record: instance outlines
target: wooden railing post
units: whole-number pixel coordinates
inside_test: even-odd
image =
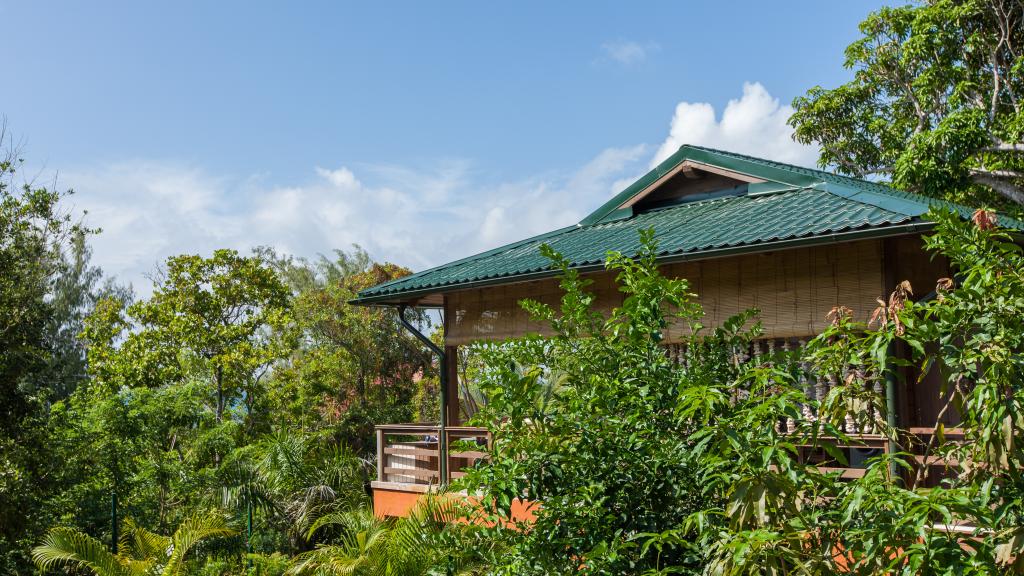
[[[377,479],[379,482],[383,482],[385,478],[386,455],[385,454],[385,439],[384,430],[380,427],[376,427],[376,434],[377,474]]]

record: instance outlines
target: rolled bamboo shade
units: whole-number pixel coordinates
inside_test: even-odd
[[[856,321],[867,321],[884,291],[882,241],[872,240],[663,265],[660,270],[667,276],[686,278],[704,309],[703,325],[716,327],[731,316],[751,308],[759,308],[766,338],[802,337],[819,333],[827,326],[827,313],[837,305],[852,308]],[[517,302],[527,297],[558,307],[562,293],[556,278],[452,292],[446,295],[446,345],[459,345],[478,340],[500,340],[530,333],[551,334],[547,326],[533,322]],[[614,282],[614,273],[599,272],[586,276],[595,281],[589,290],[596,295],[596,308],[607,314],[623,300]],[[688,336],[686,326],[675,324],[666,329],[666,342],[679,342]]]

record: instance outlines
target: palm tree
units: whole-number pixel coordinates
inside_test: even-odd
[[[109,551],[103,543],[73,528],[60,527],[51,529],[40,546],[33,549],[33,558],[38,567],[44,570],[57,565],[66,564],[89,569],[97,576],[179,576],[184,574],[184,562],[186,555],[202,541],[211,538],[235,535],[236,531],[230,528],[222,515],[214,513],[194,515],[183,521],[172,536],[163,536],[149,531],[128,520],[116,554]]]
[[[456,538],[466,532],[475,529],[474,525],[455,521],[465,517],[466,512],[456,499],[442,496],[424,497],[408,517],[385,520],[375,517],[369,507],[325,515],[312,525],[306,538],[310,538],[316,532],[329,527],[340,533],[333,543],[319,545],[316,549],[298,556],[289,574],[295,576],[422,576],[436,573],[443,567],[448,574],[475,574],[483,565],[471,546],[456,546],[446,545],[442,535]]]
[[[291,537],[293,546],[300,549],[309,549],[303,537],[314,522],[323,515],[369,504],[365,487],[369,482],[368,470],[371,464],[356,456],[346,445],[325,442],[323,438],[282,430],[268,436],[258,444],[236,450],[228,455],[218,471],[218,491],[210,494],[207,502],[211,505],[243,511],[249,508],[268,514],[268,520],[283,522]]]

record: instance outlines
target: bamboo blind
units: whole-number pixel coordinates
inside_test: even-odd
[[[686,278],[704,309],[703,325],[711,327],[719,325],[730,316],[750,308],[759,308],[766,338],[802,337],[819,333],[827,326],[827,314],[835,306],[852,308],[855,320],[867,321],[883,292],[882,242],[873,240],[664,265],[660,270],[667,276]],[[446,296],[446,345],[458,345],[477,340],[499,340],[531,333],[549,334],[547,327],[531,321],[518,302],[526,297],[557,307],[562,293],[555,278],[454,292]],[[615,286],[613,273],[602,272],[588,275],[595,282],[589,289],[596,297],[596,308],[605,313],[622,303],[622,295]],[[667,329],[666,342],[678,342],[687,338],[686,327],[676,324]]]
[[[883,380],[878,373],[862,374],[850,384],[846,377],[856,373],[855,366],[846,366],[837,374],[824,374],[814,371],[810,365],[783,354],[781,358],[776,356],[777,352],[799,352],[813,336],[802,337],[763,338],[750,342],[744,347],[733,349],[734,361],[740,363],[752,360],[760,364],[771,363],[777,368],[793,373],[806,399],[821,403],[832,390],[838,386],[860,385],[870,390],[874,401],[860,408],[859,412],[850,412],[839,426],[846,433],[879,433],[878,424],[884,420]],[[666,355],[672,362],[682,366],[688,366],[687,343],[673,343],[665,345]],[[800,420],[812,422],[818,419],[813,403],[801,403]],[[789,418],[779,424],[779,432],[796,432],[798,419]],[[736,389],[737,399],[745,398],[750,390]]]

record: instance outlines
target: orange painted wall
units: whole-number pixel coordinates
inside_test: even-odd
[[[416,492],[410,492],[377,488],[373,488],[373,504],[374,514],[380,518],[391,517],[406,517],[423,494]],[[537,504],[533,502],[527,502],[520,500],[514,500],[511,507],[511,516],[513,521],[530,522],[535,521],[535,511]]]
[[[422,494],[411,492],[373,488],[373,509],[376,516],[381,518],[390,517],[405,517],[415,505]]]

